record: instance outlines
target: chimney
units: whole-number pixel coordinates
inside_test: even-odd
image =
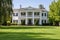
[[[44,7],[41,3],[39,6],[40,9],[44,9]]]
[[[22,5],[20,5],[20,8],[22,8]]]

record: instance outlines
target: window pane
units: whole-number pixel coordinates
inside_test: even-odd
[[[42,15],[43,17],[43,12]]]
[[[39,15],[39,12],[34,12],[34,15]]]
[[[16,13],[16,16],[18,16],[18,13]]]
[[[26,13],[25,12],[21,12],[21,15],[26,15]]]
[[[34,15],[36,15],[36,12],[34,12]]]
[[[28,15],[32,15],[32,12],[28,12]]]
[[[37,12],[37,15],[39,15],[39,12]]]
[[[45,15],[46,17],[46,12]]]
[[[46,19],[45,22],[46,24]]]
[[[42,22],[43,24],[43,19]]]
[[[13,16],[18,16],[18,13],[13,13]]]

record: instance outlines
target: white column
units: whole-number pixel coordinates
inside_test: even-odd
[[[48,23],[48,19],[47,18],[46,23]]]
[[[25,23],[27,26],[28,21],[27,16],[27,11],[26,14],[26,18]]]
[[[20,15],[19,17],[20,13],[18,13],[18,25],[20,21],[20,18],[19,20]]]
[[[39,15],[40,15],[39,24],[42,25],[42,21],[41,23],[42,19],[42,12],[40,12]]]
[[[32,13],[33,15],[33,20],[32,18],[33,21],[32,22],[34,26],[34,12]]]
[[[13,13],[12,15],[12,24],[13,22]]]
[[[19,17],[20,21],[20,25],[21,23],[21,11],[20,14],[20,19]]]
[[[21,13],[22,12],[18,13],[18,24],[21,24]]]

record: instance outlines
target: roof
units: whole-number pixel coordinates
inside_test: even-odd
[[[42,12],[47,11],[44,7],[43,9],[38,8],[34,8],[30,6],[29,7],[17,9],[13,9],[13,11],[29,11],[27,10],[32,11],[32,10],[39,11],[44,11]]]

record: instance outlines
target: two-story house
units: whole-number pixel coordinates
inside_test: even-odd
[[[12,23],[14,23],[24,25],[30,25],[39,24],[40,25],[48,23],[48,12],[44,7],[43,5],[40,5],[39,8],[34,8],[30,6],[26,8],[22,8],[20,5],[20,9],[13,9],[13,13],[14,12],[12,15]]]

